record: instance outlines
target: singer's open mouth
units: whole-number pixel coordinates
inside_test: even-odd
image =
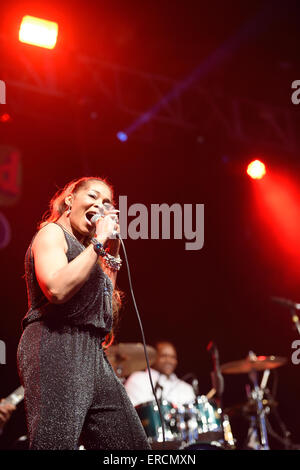
[[[92,217],[96,214],[97,214],[97,212],[89,211],[86,214],[85,212],[85,217],[87,221],[90,226],[94,226],[93,225],[91,221]]]

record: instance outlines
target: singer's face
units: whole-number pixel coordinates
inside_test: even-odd
[[[72,203],[72,208],[70,216],[70,222],[73,229],[83,235],[93,234],[95,230],[95,226],[91,222],[91,218],[105,208],[107,210],[112,209],[112,195],[108,186],[99,181],[92,181],[85,186],[85,187],[81,189],[74,195]]]
[[[153,367],[161,373],[169,376],[173,373],[176,368],[177,364],[177,356],[176,351],[172,345],[168,343],[159,343],[157,346],[157,355],[155,363],[154,362]]]

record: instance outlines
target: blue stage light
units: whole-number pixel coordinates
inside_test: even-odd
[[[123,142],[127,141],[128,137],[126,133],[121,131],[117,133],[117,138],[122,142]]]

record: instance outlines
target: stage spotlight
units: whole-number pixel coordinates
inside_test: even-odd
[[[123,142],[127,141],[128,137],[126,133],[121,131],[117,133],[117,138],[122,142]]]
[[[10,114],[9,114],[5,112],[6,113],[1,113],[0,116],[0,122],[2,123],[6,123],[11,121],[11,117]]]
[[[57,38],[58,30],[58,24],[54,22],[30,16],[23,16],[19,32],[19,38],[20,42],[26,43],[32,45],[49,49],[53,49],[55,47]]]
[[[247,169],[247,173],[251,178],[256,179],[260,179],[264,177],[266,173],[266,168],[264,164],[259,160],[254,160],[248,165]]]

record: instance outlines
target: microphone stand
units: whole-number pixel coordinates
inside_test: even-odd
[[[216,401],[218,406],[222,411],[222,397],[224,390],[224,380],[223,376],[221,372],[219,360],[219,353],[217,348],[215,344],[211,341],[208,345],[207,347],[207,351],[211,353],[213,364],[213,370],[211,373],[212,386],[216,391]]]
[[[266,417],[266,422],[269,434],[275,439],[284,445],[285,450],[298,449],[299,449],[299,445],[294,445],[291,440],[291,433],[287,428],[285,424],[282,420],[276,408],[275,406],[272,412],[278,424],[283,435],[283,437],[279,436],[272,428],[270,423],[268,419]],[[274,400],[272,395],[268,388],[264,391],[266,395],[268,400]]]
[[[300,336],[300,323],[299,318],[297,313],[300,309],[300,304],[285,298],[277,297],[271,297],[271,300],[286,307],[290,307],[290,312],[295,328],[299,334]]]
[[[224,379],[221,371],[219,359],[219,354],[218,349],[215,343],[211,341],[207,347],[207,351],[211,353],[212,357],[213,365],[213,370],[211,373],[212,386],[212,390],[215,390],[216,398],[215,400],[218,407],[218,412],[221,418],[222,428],[224,442],[228,448],[233,449],[235,448],[235,441],[233,437],[229,420],[228,416],[223,412],[223,403],[222,396],[224,392]]]
[[[159,402],[162,403],[162,396],[163,388],[160,384],[159,382],[161,375],[161,374],[160,372],[156,382],[154,390],[155,391],[155,395],[159,389],[160,391],[160,395],[158,399]]]

